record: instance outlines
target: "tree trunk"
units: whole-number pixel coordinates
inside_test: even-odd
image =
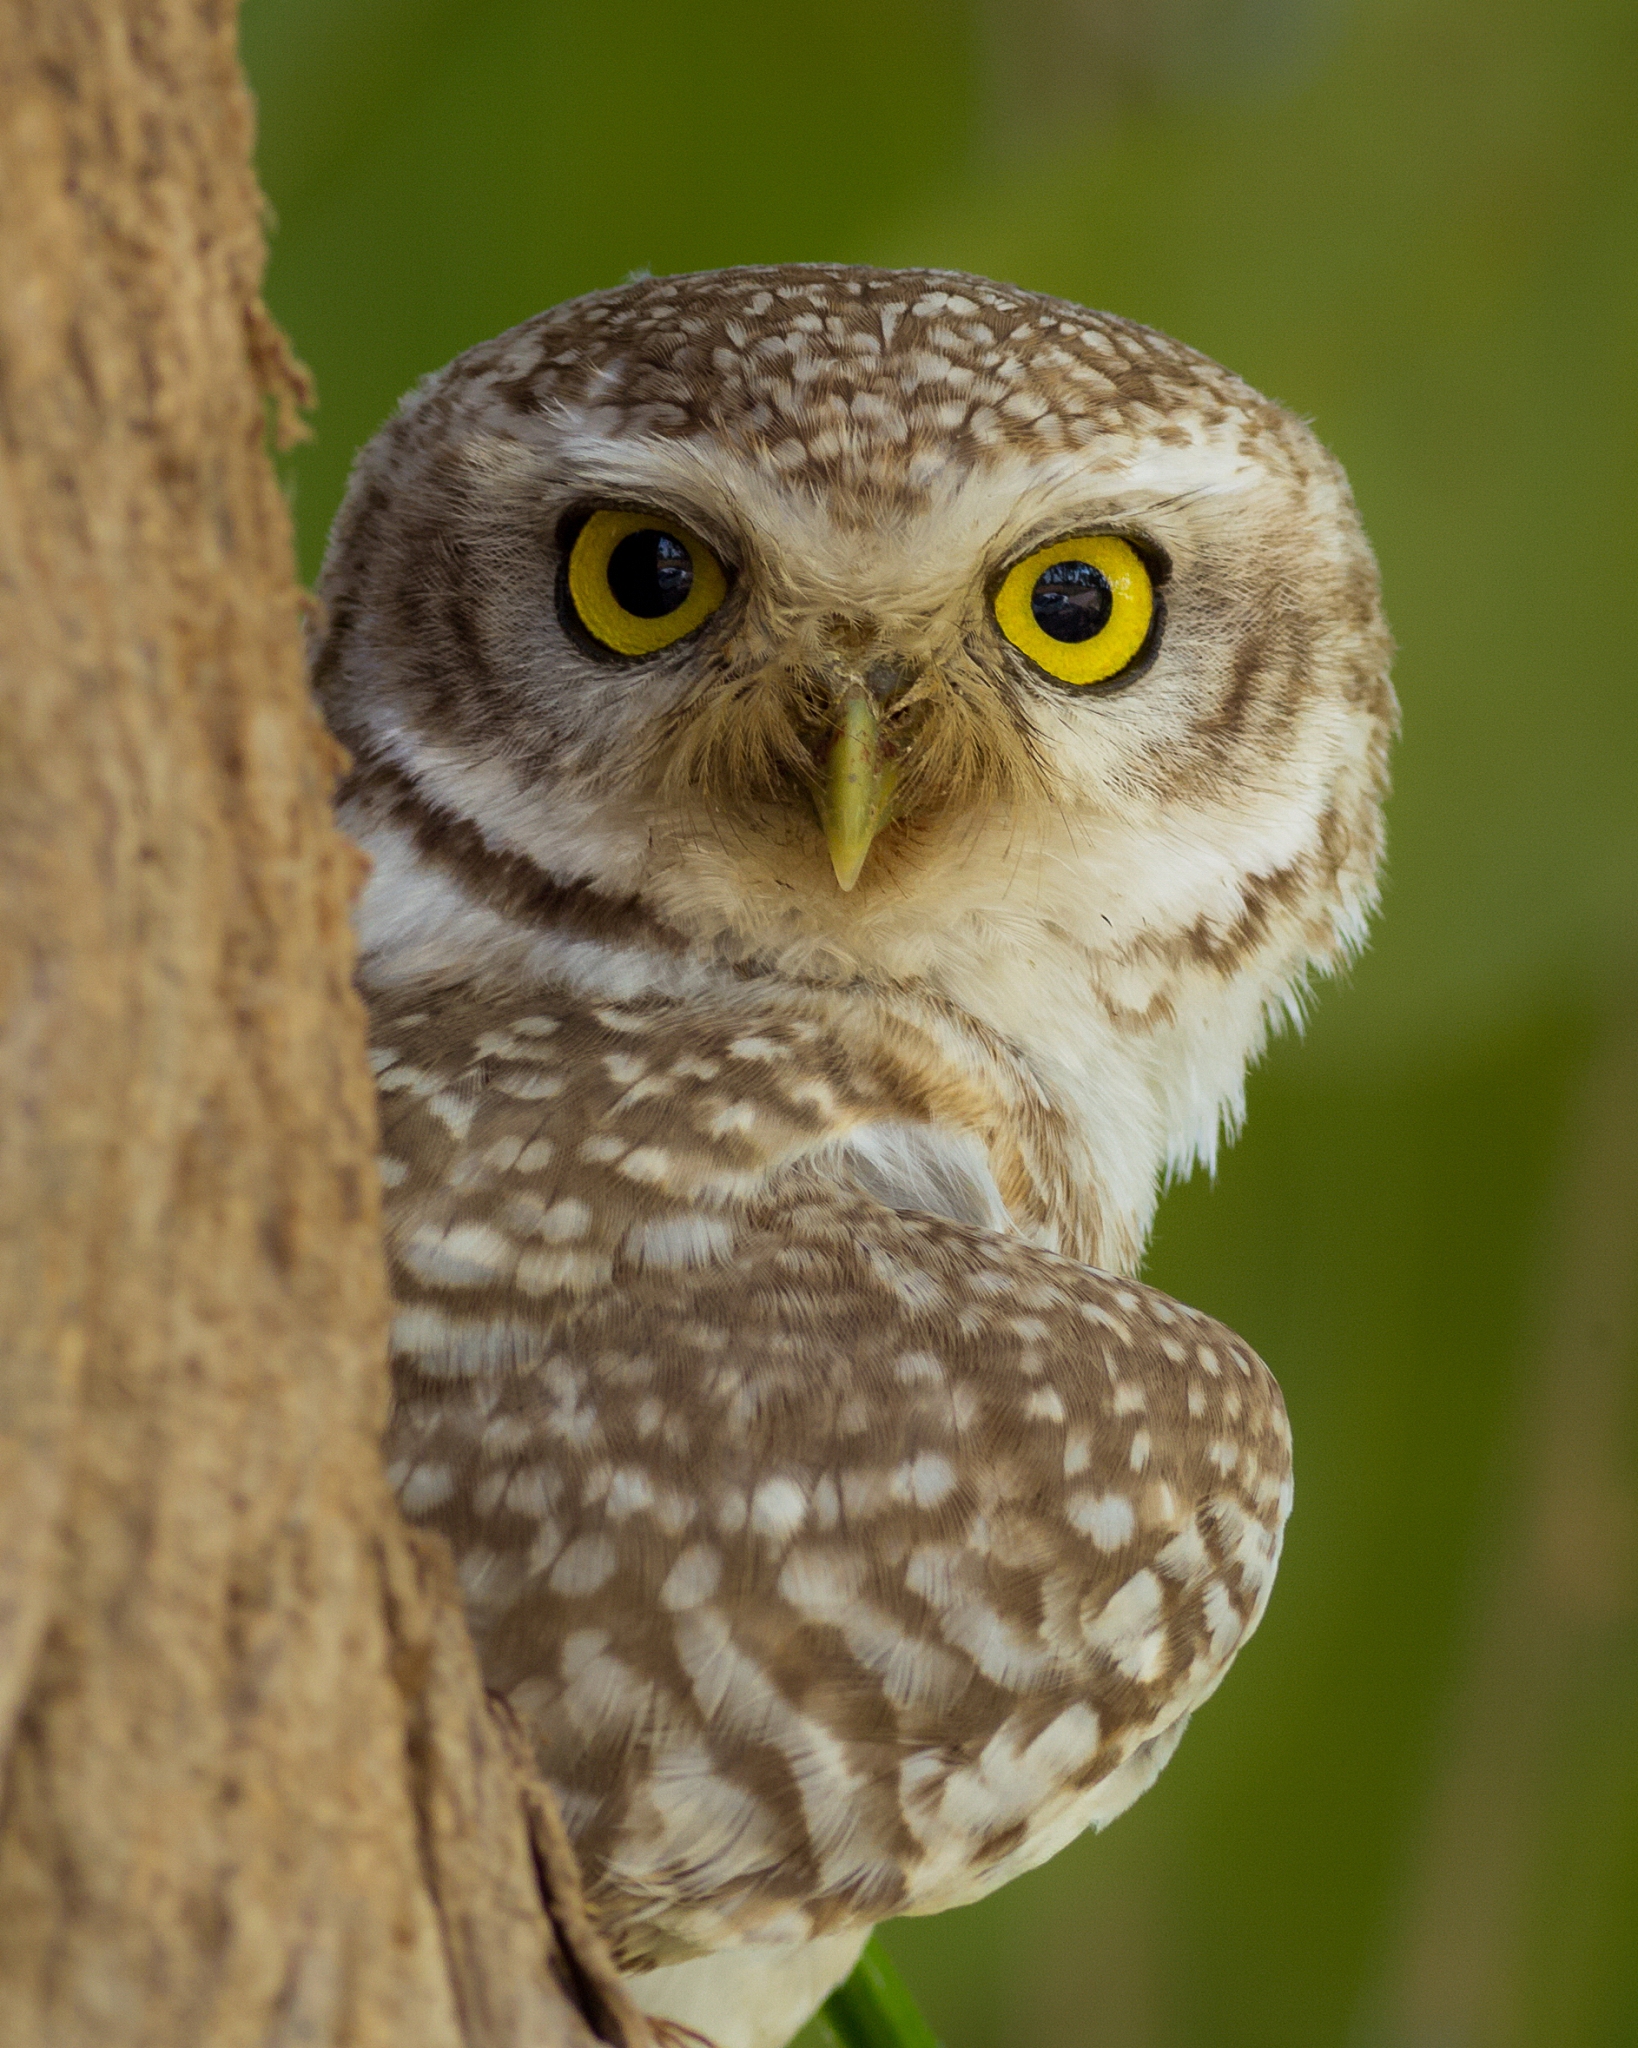
[[[444,1555],[400,1524],[379,1467],[387,1310],[372,1159],[375,1121],[345,913],[360,865],[327,813],[337,759],[305,691],[290,527],[265,446],[268,415],[292,415],[302,380],[260,304],[261,206],[228,0],[2,0],[0,15],[0,1643],[0,2036],[9,2046],[388,2043],[394,2048],[549,2048],[644,2036],[576,1911],[571,1862],[485,1698]]]

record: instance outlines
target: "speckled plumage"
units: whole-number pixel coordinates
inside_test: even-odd
[[[1148,1783],[1263,1611],[1290,1496],[1289,1436],[1273,1379],[1232,1333],[1132,1281],[1162,1173],[1209,1155],[1271,1016],[1359,938],[1373,894],[1391,701],[1373,568],[1339,472],[1302,425],[1191,350],[1115,318],[953,274],[794,268],[643,281],[543,314],[429,379],[363,454],[327,560],[317,682],[354,760],[343,815],[377,860],[360,928],[378,1062],[397,1327],[390,1463],[406,1512],[450,1537],[489,1682],[513,1701],[560,1796],[607,1930],[640,1996],[748,2048],[796,2024],[877,1919],[974,1898],[1119,1810]],[[1079,530],[1140,533],[1162,570],[1163,632],[1143,670],[1102,691],[1056,687],[1001,640],[987,606],[999,572],[1030,545]],[[612,661],[564,630],[557,601],[564,516],[598,502],[654,508],[706,537],[729,570],[730,597],[700,633],[647,660]],[[901,805],[850,896],[837,890],[804,784],[835,693],[880,662],[912,681]],[[769,1958],[752,2013],[713,2005],[711,1953]]]

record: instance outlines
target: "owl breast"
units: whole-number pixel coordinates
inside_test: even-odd
[[[1273,1378],[1233,1334],[1164,1296],[1054,1250],[1096,1227],[1055,1166],[1052,1120],[1000,1046],[888,1005],[864,1028],[856,996],[723,975],[715,988],[611,1002],[545,983],[523,994],[419,983],[373,997],[396,1320],[390,1462],[405,1511],[450,1540],[488,1682],[521,1715],[585,1862],[591,1896],[626,1966],[660,1964],[732,1943],[817,1938],[974,1898],[1118,1811],[1150,1781],[1264,1609],[1289,1501],[1289,1435]]]

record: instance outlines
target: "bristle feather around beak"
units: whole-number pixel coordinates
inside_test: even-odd
[[[853,892],[881,831],[891,822],[1008,804],[1047,793],[1048,777],[1002,680],[969,661],[931,663],[884,655],[872,661],[813,659],[805,653],[713,677],[655,726],[651,743],[657,790],[670,803],[704,802],[727,816],[784,801],[810,811],[823,831],[835,881],[844,894]]]

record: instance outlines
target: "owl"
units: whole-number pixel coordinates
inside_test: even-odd
[[[639,2004],[728,2048],[778,2048],[848,1971],[876,1922],[973,1901],[1119,1813],[1151,1783],[1265,1609],[1291,1495],[1288,1423],[1270,1373],[1232,1332],[1134,1280],[1160,1185],[1214,1154],[1268,1028],[1360,940],[1374,896],[1392,698],[1375,568],[1341,472],[1303,424],[1203,356],[1131,321],[957,273],[799,265],[636,280],[536,316],[424,381],[359,457],[324,567],[316,687],[351,760],[341,817],[374,861],[358,920],[376,1066],[395,1321],[389,1471],[406,1515],[448,1538],[488,1686],[515,1709],[577,1845],[592,1902]]]

